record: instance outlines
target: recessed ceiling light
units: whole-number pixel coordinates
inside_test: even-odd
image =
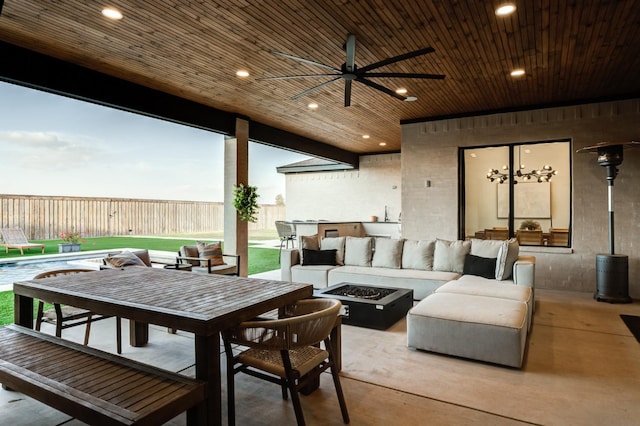
[[[407,89],[405,88],[399,88],[395,91],[398,95],[399,94],[403,95],[407,93]]]
[[[512,71],[511,71],[510,75],[513,77],[519,77],[524,75],[525,74],[525,70],[523,69],[516,69]]]
[[[405,98],[404,101],[408,102],[412,102],[417,100],[418,98],[414,96],[409,96]]]
[[[381,142],[380,141],[379,146],[386,146],[387,145],[386,142]]]
[[[102,15],[110,19],[115,20],[119,20],[123,19],[123,17],[122,13],[118,10],[112,7],[107,7],[102,10]]]
[[[308,106],[308,108],[312,109],[316,109],[320,106],[316,103],[309,103]]]
[[[365,139],[369,139],[370,137],[370,135],[366,134],[362,135],[362,138]]]
[[[237,71],[236,72],[236,76],[243,78],[245,78],[249,76],[250,75],[248,71],[246,70],[239,70]]]
[[[516,6],[512,3],[505,3],[498,7],[495,11],[496,15],[499,16],[506,16],[515,12],[516,8]]]

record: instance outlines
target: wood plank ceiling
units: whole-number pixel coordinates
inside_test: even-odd
[[[496,17],[495,10],[501,1],[453,0],[317,0],[250,1],[246,0],[115,0],[108,3],[124,12],[124,19],[112,22],[101,15],[103,0],[5,0],[0,19],[0,40],[221,110],[241,114],[259,122],[355,153],[400,151],[400,121],[527,107],[637,96],[640,92],[640,6],[636,0],[585,1],[567,0],[516,0],[517,12],[507,17]],[[353,84],[351,107],[343,107],[344,82],[340,80],[295,101],[291,97],[328,79],[324,78],[256,81],[259,77],[322,73],[326,70],[271,54],[276,50],[339,68],[346,61],[343,46],[349,32],[357,36],[356,63],[360,67],[431,45],[436,52],[383,67],[376,71],[445,74],[445,80],[424,80],[377,78],[372,80],[391,89],[405,86],[418,101],[406,103],[357,82]],[[521,78],[511,78],[509,72],[520,67],[527,73]],[[250,77],[242,79],[234,75],[239,68],[249,70]],[[316,111],[306,107],[311,101],[320,105]]]

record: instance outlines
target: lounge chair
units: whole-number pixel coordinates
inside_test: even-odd
[[[8,253],[11,248],[20,250],[21,255],[24,255],[24,249],[30,250],[32,248],[41,248],[43,254],[44,254],[45,246],[42,244],[30,243],[27,239],[22,229],[18,228],[0,228],[0,233],[2,236],[3,242],[1,245],[6,248],[6,253]]]

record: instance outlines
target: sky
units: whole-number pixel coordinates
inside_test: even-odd
[[[0,185],[0,194],[126,198],[223,202],[224,160],[224,139],[222,135],[64,97],[0,81],[0,168],[4,177]],[[249,184],[258,187],[259,203],[272,205],[279,194],[286,199],[284,175],[276,173],[276,167],[303,160],[309,156],[250,142],[249,153]]]

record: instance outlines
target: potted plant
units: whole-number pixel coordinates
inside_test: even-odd
[[[259,207],[257,201],[258,196],[257,191],[257,187],[245,185],[241,183],[234,188],[234,199],[233,203],[241,220],[251,222],[257,222],[256,214]]]
[[[541,228],[540,225],[537,221],[531,220],[525,220],[520,224],[520,229],[531,230],[536,230]]]
[[[83,241],[82,237],[81,232],[77,231],[72,227],[71,230],[60,233],[59,236],[65,243],[58,244],[59,249],[59,253],[76,252],[81,250],[81,242]]]

